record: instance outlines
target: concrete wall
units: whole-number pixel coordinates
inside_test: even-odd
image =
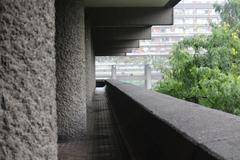
[[[57,160],[57,137],[56,114],[55,91],[55,51],[54,47],[55,25],[55,18],[54,0],[26,0],[22,1],[10,0],[0,0],[0,160],[31,160],[46,159]]]
[[[85,137],[86,133],[86,76],[85,41],[85,35],[84,12],[84,8],[81,0],[57,0],[56,3],[56,60],[57,92],[57,103],[58,125],[58,130],[59,140],[63,140],[80,139]]]
[[[95,76],[95,57],[93,47],[91,33],[91,29],[90,25],[86,24],[86,38],[85,36],[86,42],[85,40],[86,46],[86,79],[86,83],[87,101],[87,106],[91,105],[92,99],[95,89],[96,85]]]
[[[125,139],[135,158],[141,160],[157,159],[172,160],[240,160],[240,139],[239,135],[240,127],[240,120],[239,116],[232,115],[221,111],[215,110],[192,103],[177,99],[166,95],[142,89],[133,85],[112,80],[107,82],[107,89],[108,95],[113,104],[113,112],[116,118],[117,122],[120,126],[122,135]]]

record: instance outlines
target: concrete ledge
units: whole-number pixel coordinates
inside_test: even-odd
[[[121,53],[115,52],[111,52],[105,53],[97,52],[96,51],[95,56],[125,56],[128,54],[126,53]]]
[[[95,29],[92,31],[93,39],[94,41],[113,40],[139,40],[139,39],[143,40],[147,40],[151,39],[151,27],[119,27],[117,28],[101,28]]]
[[[162,7],[173,7],[176,3],[180,1],[181,0],[115,0],[117,1],[109,0],[85,0],[85,6],[88,7],[157,7],[155,6]]]
[[[151,7],[102,7],[98,8],[87,8],[86,11],[86,15],[91,22],[92,27],[116,27],[133,26],[131,27],[138,26],[142,26],[163,25],[172,25],[173,23],[173,8]]]
[[[114,48],[139,48],[139,40],[114,40],[110,41],[104,40],[100,40],[102,41],[95,41],[93,42],[93,46],[95,49],[96,50],[109,48],[113,49]]]
[[[132,48],[112,48],[114,49],[109,48],[107,49],[100,49],[95,51],[95,55],[98,56],[124,56],[127,54],[125,53],[130,53],[132,50]]]
[[[181,100],[165,95],[145,90],[135,86],[117,81],[110,80],[106,82],[107,86],[107,92],[114,105],[113,111],[121,125],[122,132],[127,140],[129,148],[133,148],[133,152],[137,158],[146,160],[153,159],[176,160],[240,160],[240,118],[237,116],[204,107],[199,105]]]

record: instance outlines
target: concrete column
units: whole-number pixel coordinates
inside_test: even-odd
[[[147,66],[146,64],[144,68],[145,80],[145,88],[147,89],[151,89],[152,85],[151,87],[151,68],[149,64],[147,64]]]
[[[86,68],[85,49],[85,36],[84,13],[84,9],[82,0],[57,0],[56,3],[56,60],[57,92],[57,104],[58,126],[58,135],[60,141],[69,140],[73,140],[84,138],[86,134],[86,73],[85,66]]]
[[[89,106],[91,105],[92,99],[95,89],[96,85],[95,74],[95,56],[94,54],[92,41],[91,34],[91,26],[88,24],[87,23],[85,28],[86,30],[85,36],[86,40],[85,39],[86,47],[86,67],[87,65],[86,73],[86,77],[87,95],[87,106]]]
[[[54,47],[55,27],[55,17],[54,0],[43,0],[39,1],[27,0],[22,1],[10,0],[0,0],[0,160],[35,160],[46,159],[57,160],[57,135],[55,91],[56,80],[55,75],[55,51]]]
[[[113,80],[117,79],[117,74],[116,65],[112,65],[111,68],[111,79],[115,79]]]

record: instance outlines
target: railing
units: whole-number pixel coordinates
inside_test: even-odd
[[[154,160],[158,159],[169,160],[240,160],[240,118],[230,114],[215,110],[196,104],[177,99],[172,97],[140,88],[133,85],[112,80],[108,80],[106,83],[107,94],[113,106],[112,110],[115,118],[120,126],[121,134],[124,138],[130,152],[135,159],[144,160]]]
[[[152,83],[155,81],[161,80],[162,79],[162,75],[160,71],[152,69],[152,67],[151,66],[147,64],[148,65],[96,65],[96,79],[111,79],[123,81],[143,81],[144,83],[144,87],[147,89],[151,89],[152,87]]]

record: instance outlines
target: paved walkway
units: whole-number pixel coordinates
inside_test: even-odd
[[[126,149],[124,145],[121,137],[119,133],[118,126],[113,117],[111,108],[112,108],[111,104],[107,98],[105,91],[105,88],[96,88],[96,92],[94,97],[92,106],[88,107],[88,125],[89,139],[85,142],[81,142],[63,143],[59,144],[59,160],[128,160],[130,159],[127,153]]]
[[[62,143],[58,144],[58,159],[61,160],[87,160],[87,149],[86,145],[87,146],[86,142],[80,141],[76,142],[74,142]]]

